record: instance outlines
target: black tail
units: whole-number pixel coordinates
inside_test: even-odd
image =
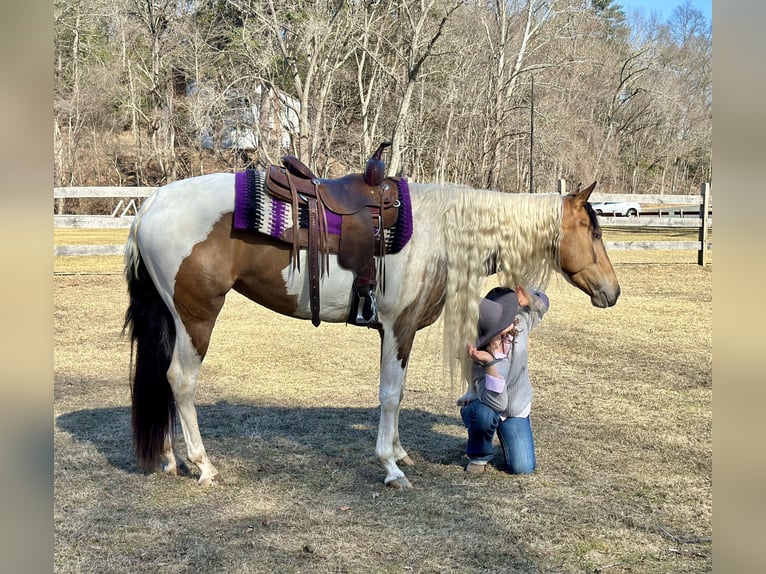
[[[131,373],[132,425],[134,449],[140,465],[146,469],[152,470],[157,467],[162,453],[166,434],[175,427],[176,414],[175,403],[167,377],[175,342],[176,334],[172,316],[148,273],[142,257],[138,253],[137,264],[127,262],[125,271],[130,301],[125,317],[123,332],[129,330],[131,341]]]

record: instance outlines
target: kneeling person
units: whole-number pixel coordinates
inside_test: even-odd
[[[468,353],[474,362],[468,392],[457,400],[463,422],[468,430],[467,453],[469,461],[465,471],[473,473],[485,472],[486,464],[494,457],[493,438],[497,432],[507,469],[511,474],[529,474],[535,469],[536,463],[530,418],[532,390],[528,369],[528,339],[530,331],[541,321],[549,306],[548,297],[540,291],[498,287],[491,290],[480,303],[480,316],[475,344],[468,344]]]

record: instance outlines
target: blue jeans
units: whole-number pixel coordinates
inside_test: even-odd
[[[481,461],[489,461],[494,457],[493,439],[497,432],[503,454],[507,471],[513,474],[529,474],[535,469],[536,465],[533,436],[529,417],[511,417],[501,421],[499,414],[479,400],[475,400],[461,408],[460,413],[468,432],[468,439],[466,453],[470,459]]]

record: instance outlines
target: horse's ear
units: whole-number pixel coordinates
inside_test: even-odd
[[[591,194],[595,188],[597,183],[595,180],[592,184],[584,189],[580,190],[580,186],[579,184],[574,194],[578,195],[576,199],[577,203],[584,204],[589,198]]]

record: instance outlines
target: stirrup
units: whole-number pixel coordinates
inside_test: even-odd
[[[353,317],[353,323],[357,325],[365,325],[370,326],[377,323],[378,314],[377,303],[375,292],[375,284],[359,287],[355,292],[357,302],[355,315]]]

